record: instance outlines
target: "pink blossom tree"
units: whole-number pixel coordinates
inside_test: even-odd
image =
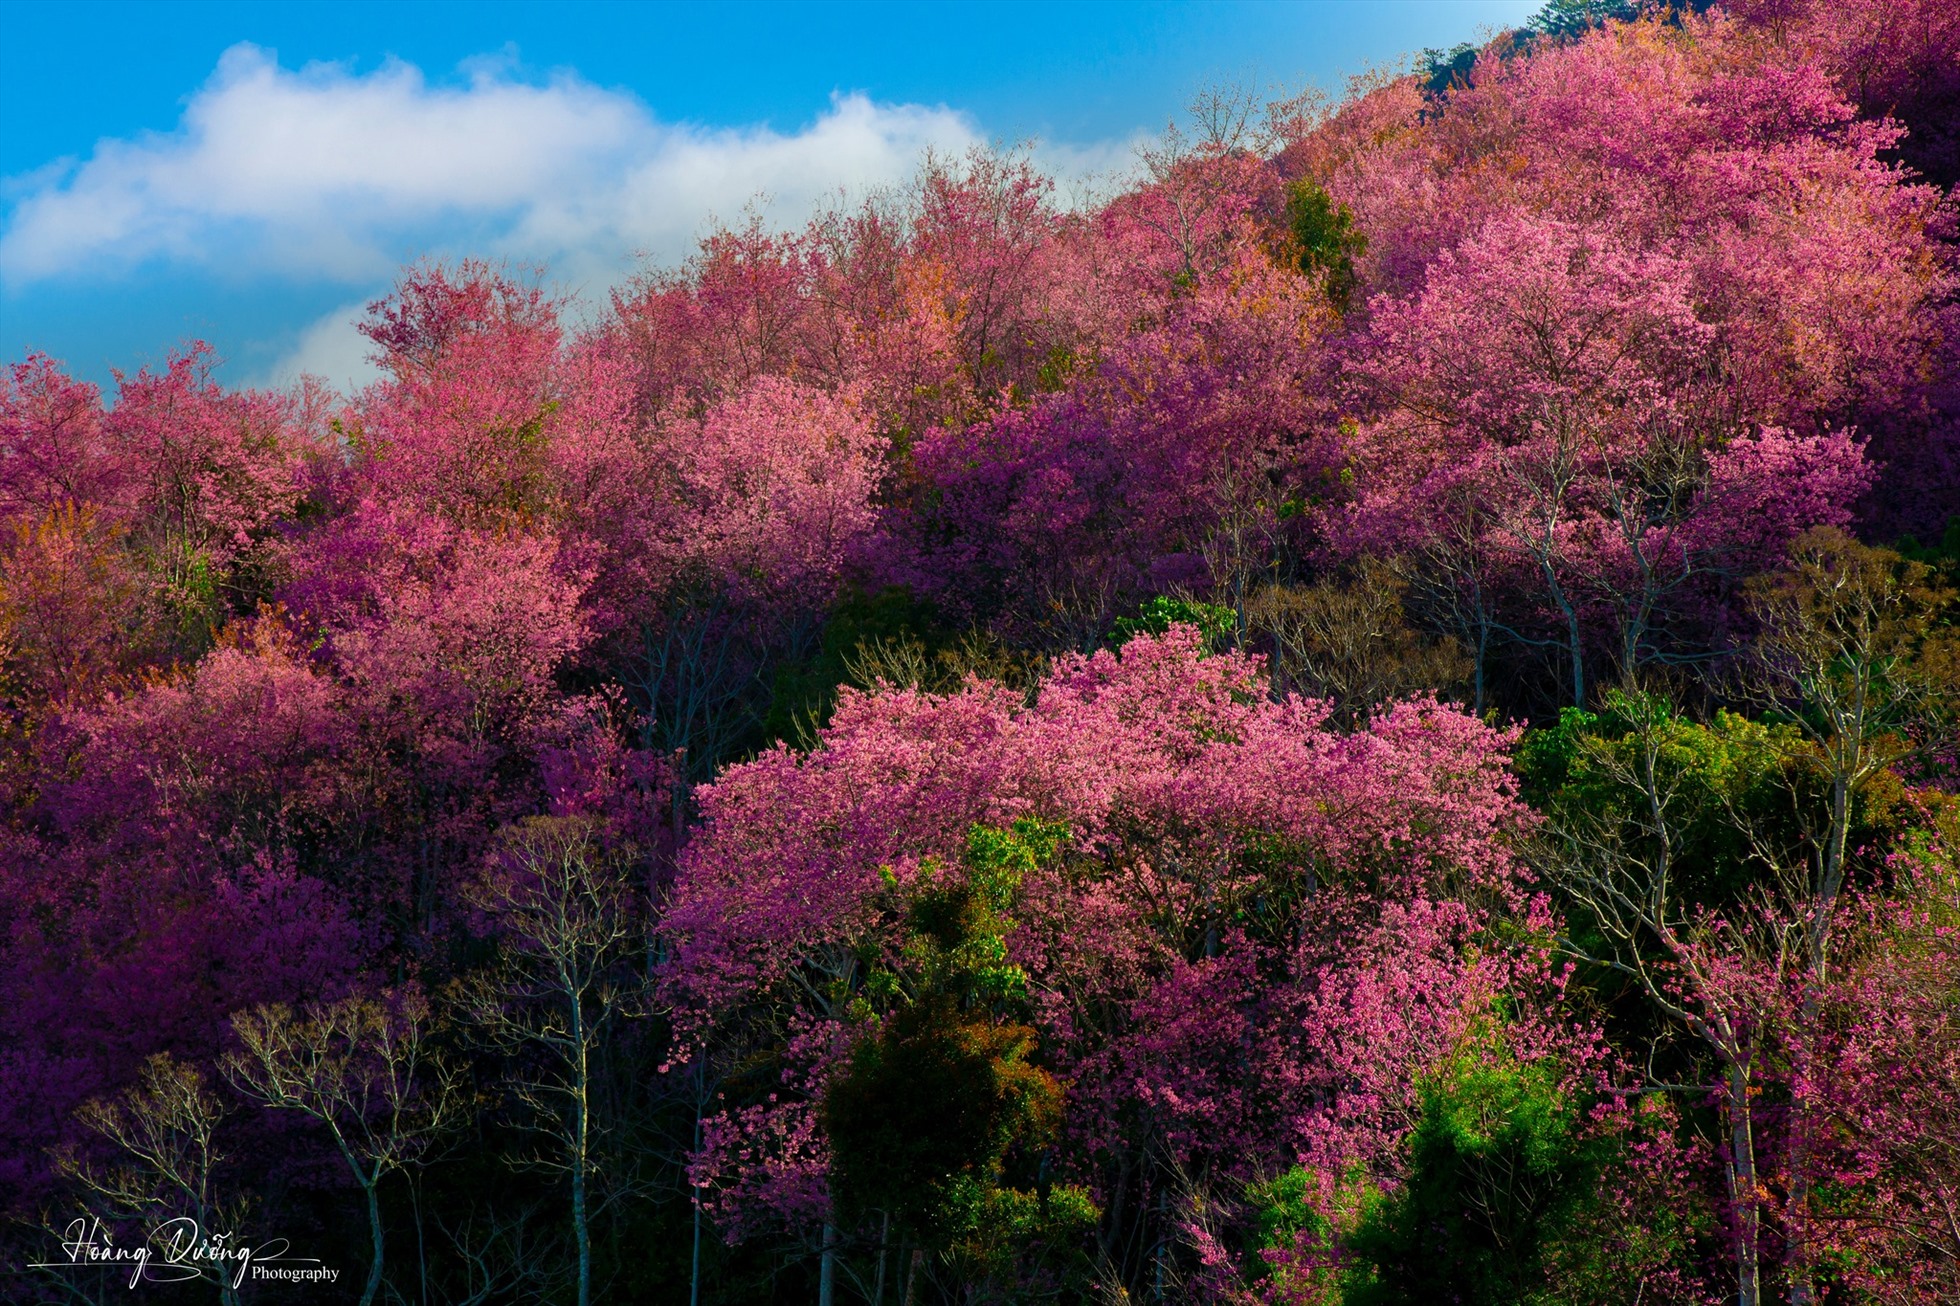
[[[970,861],[969,831],[1029,820],[1063,823],[1069,836],[1052,858],[1027,861],[1013,898],[1005,957],[1024,973],[1044,1059],[1072,1083],[1065,1122],[1106,1212],[1106,1246],[1152,1212],[1177,1167],[1233,1169],[1232,1150],[1259,1137],[1318,1163],[1383,1161],[1409,1068],[1445,1045],[1457,1013],[1490,988],[1463,949],[1483,911],[1447,899],[1522,903],[1505,839],[1523,823],[1502,765],[1504,735],[1431,703],[1388,710],[1362,735],[1332,734],[1318,704],[1268,701],[1258,664],[1240,655],[1204,656],[1195,630],[1175,626],[1169,635],[1057,663],[1030,706],[985,681],[943,698],[912,691],[849,695],[810,755],[780,749],[732,771],[702,794],[705,828],[686,852],[663,927],[673,953],[664,983],[684,1038],[790,1046],[781,1081],[753,1102],[731,1103],[711,1130],[701,1178],[789,1215],[810,1205],[761,1198],[765,1191],[820,1193],[825,1157],[808,1115],[858,1028],[879,971],[905,973],[907,904]],[[1380,955],[1320,951],[1354,931],[1379,931]],[[1401,1034],[1376,1028],[1393,1011]]]

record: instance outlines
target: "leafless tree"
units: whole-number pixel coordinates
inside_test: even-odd
[[[297,1111],[321,1123],[363,1193],[370,1234],[370,1267],[360,1301],[371,1306],[383,1284],[385,1248],[378,1189],[387,1176],[416,1162],[453,1119],[460,1105],[454,1076],[428,1053],[429,1005],[418,993],[354,997],[296,1012],[284,1005],[264,1005],[234,1015],[231,1022],[242,1046],[221,1064],[224,1075],[237,1090],[271,1108]]]
[[[197,1069],[164,1053],[151,1057],[142,1068],[138,1082],[113,1098],[91,1100],[77,1112],[82,1123],[114,1144],[125,1159],[107,1170],[98,1169],[68,1154],[57,1158],[57,1170],[76,1183],[110,1221],[142,1220],[154,1232],[170,1222],[192,1222],[197,1238],[235,1235],[247,1208],[244,1201],[220,1195],[217,1172],[229,1158],[219,1149],[216,1132],[227,1111]],[[237,1303],[237,1288],[224,1263],[184,1258],[182,1267],[216,1283],[222,1303]]]
[[[1441,692],[1462,682],[1470,670],[1469,661],[1452,644],[1423,636],[1410,625],[1404,611],[1406,584],[1386,564],[1369,560],[1360,565],[1349,583],[1331,581],[1311,586],[1268,586],[1252,597],[1248,617],[1252,632],[1270,651],[1277,688],[1330,699],[1339,718],[1349,721],[1365,718],[1387,701],[1427,690]]]
[[[1118,595],[1114,582],[1104,575],[1091,578],[1075,578],[1045,585],[1036,621],[1044,645],[1057,652],[1090,652],[1099,647],[1113,628],[1118,612]]]
[[[1560,639],[1535,638],[1517,630],[1507,631],[1515,639],[1543,645],[1562,644],[1570,670],[1573,706],[1586,706],[1585,643],[1579,596],[1570,582],[1569,527],[1573,514],[1573,498],[1583,469],[1578,420],[1568,416],[1573,404],[1552,405],[1548,438],[1536,444],[1501,449],[1495,464],[1512,489],[1511,510],[1498,516],[1501,531],[1537,574],[1564,630]]]
[[[1279,559],[1282,531],[1272,484],[1263,474],[1232,463],[1215,474],[1209,487],[1216,513],[1201,549],[1210,579],[1210,593],[1234,613],[1234,639],[1242,645],[1248,632],[1248,605],[1252,592],[1273,573]]]
[[[573,1277],[563,1269],[563,1244],[558,1238],[540,1235],[542,1213],[537,1206],[523,1206],[511,1212],[488,1204],[472,1207],[452,1222],[437,1218],[437,1227],[463,1271],[461,1293],[453,1299],[456,1306],[479,1306],[488,1301],[553,1300]]]
[[[510,1055],[515,1077],[507,1084],[525,1119],[547,1141],[525,1163],[566,1174],[570,1183],[579,1306],[592,1301],[590,1221],[607,1202],[593,1200],[601,1123],[596,1116],[602,1054],[611,1025],[645,1010],[646,976],[638,962],[645,935],[636,919],[627,855],[604,847],[592,822],[581,818],[528,818],[509,832],[496,863],[471,893],[472,903],[491,917],[499,931],[500,955],[496,964],[463,986],[463,1006],[491,1044]]]
[[[1496,565],[1485,543],[1487,509],[1474,489],[1466,486],[1447,498],[1429,520],[1416,546],[1390,560],[1388,565],[1405,585],[1406,604],[1428,628],[1452,634],[1470,658],[1472,711],[1481,717],[1486,707],[1489,661],[1496,641],[1508,632],[1496,615]]]
[[[1216,209],[1232,194],[1236,180],[1231,165],[1242,156],[1263,154],[1271,143],[1256,95],[1239,87],[1212,86],[1201,90],[1188,109],[1189,129],[1172,122],[1156,140],[1140,148],[1137,155],[1157,203],[1138,207],[1138,221],[1158,233],[1177,254],[1181,276],[1188,280],[1198,275],[1204,233]]]
[[[1868,547],[1835,530],[1822,527],[1805,533],[1792,545],[1790,569],[1756,579],[1749,588],[1749,606],[1760,628],[1740,675],[1743,693],[1763,706],[1782,710],[1811,744],[1803,763],[1827,789],[1827,802],[1806,820],[1808,865],[1795,870],[1793,914],[1805,923],[1805,961],[1817,982],[1827,979],[1833,910],[1844,888],[1856,797],[1869,780],[1915,752],[1915,730],[1952,715],[1960,686],[1960,639],[1933,620],[1956,596],[1933,582],[1931,569],[1886,550]]]

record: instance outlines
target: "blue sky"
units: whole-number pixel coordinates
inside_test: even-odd
[[[730,219],[761,195],[771,220],[791,224],[838,186],[854,192],[901,181],[926,147],[955,150],[977,141],[1035,139],[1040,160],[1059,174],[1109,177],[1205,83],[1337,90],[1345,75],[1524,20],[1536,0],[977,4],[162,3],[17,5],[7,19],[8,67],[0,83],[0,343],[9,360],[43,349],[94,380],[150,362],[194,336],[217,344],[232,381],[270,383],[307,369],[344,383],[361,375],[351,317],[411,258],[476,253],[547,265],[556,284],[596,297],[645,258],[681,259],[712,215]]]

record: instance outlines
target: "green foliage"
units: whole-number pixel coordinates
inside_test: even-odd
[[[969,831],[966,858],[970,873],[986,880],[992,893],[1011,893],[1023,875],[1037,869],[1057,856],[1070,833],[1067,824],[1025,817],[1016,820],[1008,830],[1002,830],[976,825]],[[1004,907],[1007,900],[1003,898],[999,903]]]
[[[1353,215],[1345,204],[1337,204],[1323,188],[1304,178],[1291,183],[1287,190],[1286,221],[1292,240],[1292,250],[1301,272],[1318,281],[1331,303],[1343,313],[1348,309],[1356,283],[1353,258],[1366,250],[1366,238],[1355,226]]]
[[[1255,1213],[1253,1227],[1256,1247],[1277,1248],[1291,1246],[1300,1233],[1324,1233],[1328,1224],[1308,1200],[1316,1188],[1314,1176],[1302,1167],[1296,1165],[1276,1178],[1252,1185],[1247,1192]]]
[[[920,975],[920,992],[952,993],[966,1006],[984,1008],[1000,1015],[1024,1012],[1027,995],[1026,971],[1009,960],[1005,938],[1015,923],[1009,914],[1023,877],[1055,856],[1067,836],[1067,827],[1024,817],[1006,831],[976,825],[970,832],[960,874],[935,876],[914,898],[909,914],[911,933],[906,949],[907,959]]]
[[[955,1249],[971,1276],[1002,1275],[1014,1261],[1033,1251],[1065,1250],[1078,1246],[1095,1232],[1100,1213],[1086,1189],[1076,1185],[1039,1186],[1033,1191],[1000,1186],[985,1187],[973,1186],[967,1235]]]
[[[962,1262],[972,1274],[991,1274],[1035,1247],[1068,1248],[1094,1227],[1098,1212],[1083,1190],[1047,1185],[1036,1160],[1060,1127],[1063,1090],[1052,1074],[1037,1065],[1038,1034],[1016,1018],[1026,1013],[1027,974],[1009,960],[1005,939],[1015,923],[1009,915],[1024,876],[1059,853],[1067,828],[1024,818],[1008,830],[974,827],[960,866],[932,872],[912,900],[904,956],[913,996],[904,1001],[905,984],[869,985],[896,1005],[863,1042],[825,1096],[822,1109],[837,1195],[849,1211],[886,1211],[904,1236]]]
[[[1542,41],[1557,44],[1576,40],[1609,21],[1631,22],[1656,9],[1678,22],[1682,13],[1701,13],[1711,8],[1715,0],[1549,0],[1525,24],[1504,34],[1492,48],[1499,57],[1508,59],[1529,52]],[[1425,48],[1420,69],[1425,88],[1431,95],[1441,95],[1459,82],[1466,82],[1483,47],[1466,41],[1448,49]]]
[[[1598,1200],[1598,1180],[1607,1159],[1607,1144],[1587,1135],[1578,1103],[1560,1086],[1555,1064],[1518,1061],[1493,1039],[1474,1040],[1425,1080],[1420,1091],[1420,1119],[1410,1141],[1408,1172],[1399,1189],[1365,1198],[1357,1226],[1344,1242],[1351,1258],[1344,1295],[1347,1306],[1382,1306],[1450,1301],[1468,1304],[1546,1302],[1561,1299],[1549,1290],[1547,1269],[1559,1244]]]
[[[1672,794],[1677,891],[1710,907],[1733,904],[1749,889],[1755,873],[1750,834],[1786,842],[1802,838],[1791,819],[1790,786],[1804,781],[1797,763],[1807,746],[1794,726],[1760,723],[1724,710],[1707,723],[1692,721],[1660,697],[1610,691],[1599,714],[1566,708],[1556,726],[1529,734],[1518,749],[1517,766],[1526,800],[1549,812],[1582,813],[1620,828],[1637,840],[1636,828],[1646,817],[1643,797],[1633,783],[1649,740],[1656,745],[1655,763],[1664,791]]]
[[[1424,87],[1431,95],[1440,95],[1460,82],[1466,82],[1479,54],[1479,45],[1466,42],[1447,49],[1426,48],[1422,56],[1422,75]]]
[[[1618,827],[1637,844],[1646,815],[1644,798],[1632,782],[1651,740],[1661,791],[1670,795],[1675,891],[1687,900],[1718,909],[1735,903],[1749,890],[1760,870],[1759,851],[1782,848],[1786,860],[1801,863],[1805,842],[1816,835],[1802,824],[1802,813],[1819,809],[1823,779],[1814,764],[1814,749],[1798,727],[1787,722],[1756,721],[1722,709],[1707,723],[1694,721],[1657,696],[1609,691],[1599,714],[1566,708],[1555,726],[1529,732],[1519,744],[1515,763],[1524,799],[1542,810]],[[1883,771],[1866,782],[1855,798],[1851,847],[1890,848],[1905,812],[1898,780]]]
[[[163,579],[156,593],[159,622],[175,655],[187,662],[193,661],[208,649],[229,615],[230,604],[224,586],[225,575],[204,550],[176,542],[166,545],[156,563]]]
[[[1934,543],[1923,545],[1913,536],[1905,536],[1898,541],[1896,551],[1907,560],[1920,563],[1933,568],[1945,583],[1951,584],[1960,577],[1960,514],[1948,518],[1942,536]]]
[[[1236,618],[1230,607],[1167,596],[1157,596],[1141,605],[1135,617],[1117,618],[1110,641],[1118,646],[1141,634],[1162,635],[1174,624],[1194,625],[1204,638],[1208,647],[1215,649],[1231,638],[1236,629]]]
[[[1254,1254],[1247,1263],[1257,1279],[1272,1281],[1281,1300],[1297,1304],[1338,1302],[1340,1294],[1340,1245],[1353,1230],[1362,1212],[1378,1201],[1381,1191],[1358,1162],[1328,1186],[1318,1174],[1297,1165],[1273,1179],[1249,1186],[1246,1194],[1253,1212],[1251,1234]]]
[[[1573,765],[1586,740],[1599,731],[1600,717],[1575,707],[1562,708],[1556,725],[1527,731],[1514,752],[1514,769],[1519,778],[1521,796],[1534,807],[1545,809],[1560,794],[1571,778]]]
[[[1064,391],[1084,369],[1086,360],[1073,349],[1063,345],[1055,345],[1047,352],[1034,378],[1034,394],[1058,393]]]
[[[817,651],[807,659],[781,667],[777,672],[764,727],[770,739],[802,740],[827,722],[836,701],[837,688],[850,680],[849,660],[858,648],[885,642],[913,642],[932,652],[948,643],[947,631],[931,605],[916,598],[907,587],[890,586],[874,591],[847,589],[834,604],[824,625]]]
[[[834,1158],[832,1172],[838,1194],[851,1210],[886,1210],[907,1236],[940,1251],[982,1234],[990,1211],[1002,1201],[1003,1170],[1010,1147],[1041,1149],[1052,1138],[1060,1117],[1061,1089],[1052,1076],[1031,1063],[1037,1036],[1029,1026],[997,1022],[990,1014],[965,1009],[954,992],[930,992],[898,1010],[858,1051],[824,1098],[824,1119]]]
[[[1631,21],[1639,16],[1641,5],[1637,0],[1550,0],[1528,21],[1525,31],[1559,40],[1575,38],[1608,21]]]

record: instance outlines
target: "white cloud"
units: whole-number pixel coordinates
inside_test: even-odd
[[[801,130],[703,128],[657,122],[638,99],[563,74],[539,85],[515,78],[506,58],[475,61],[463,86],[430,85],[413,66],[394,61],[366,75],[332,64],[287,71],[266,51],[246,43],[226,51],[210,80],[191,97],[177,131],[102,141],[85,162],[12,179],[12,213],[0,241],[0,278],[11,285],[110,276],[156,261],[246,279],[271,275],[366,287],[418,251],[455,249],[551,263],[561,276],[615,278],[635,251],[670,259],[684,254],[710,213],[731,216],[760,193],[770,196],[772,217],[792,221],[826,194],[899,181],[928,147],[959,151],[983,138],[971,118],[943,106],[889,105],[846,94]]]
[[[301,330],[291,348],[269,367],[247,379],[247,384],[267,388],[284,388],[306,374],[322,378],[345,393],[352,394],[382,374],[369,357],[374,344],[359,333],[359,323],[364,315],[365,301],[357,301],[332,311]]]
[[[668,263],[686,256],[712,219],[732,220],[760,197],[771,222],[795,225],[828,198],[904,182],[927,149],[956,154],[987,139],[970,116],[944,106],[878,103],[860,94],[839,95],[800,129],[716,128],[660,122],[637,97],[562,73],[542,83],[523,79],[510,52],[469,61],[456,84],[431,84],[416,67],[395,60],[363,75],[336,63],[284,69],[269,50],[243,43],[225,51],[209,80],[190,97],[175,130],[100,141],[86,160],[65,159],[0,181],[0,285],[9,290],[140,283],[156,268],[248,285],[276,281],[343,288],[349,303],[304,326],[244,345],[243,353],[275,360],[254,370],[248,383],[280,386],[307,372],[351,390],[376,376],[356,324],[402,263],[423,255],[480,255],[549,268],[549,285],[574,292],[600,292],[632,273],[641,254]],[[1062,182],[1060,200],[1069,204],[1095,176],[1123,171],[1135,160],[1133,139],[1074,145],[1038,142],[1034,161]],[[586,293],[588,310],[604,296]]]

